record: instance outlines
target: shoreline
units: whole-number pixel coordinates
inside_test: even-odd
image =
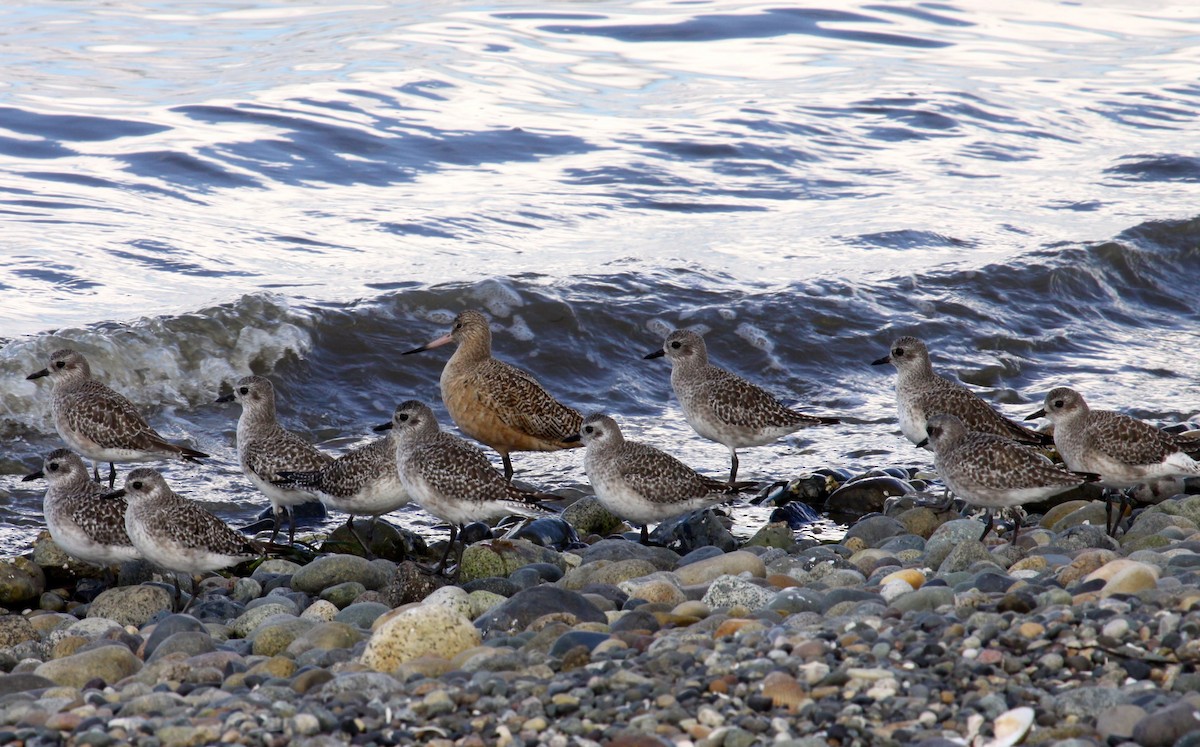
[[[983,522],[897,501],[856,521],[838,543],[801,540],[784,523],[768,524],[742,543],[708,513],[686,523],[713,544],[670,550],[607,537],[617,526],[595,501],[581,499],[563,514],[576,538],[545,526],[532,534],[564,551],[516,538],[484,540],[467,547],[456,585],[425,573],[416,564],[329,553],[302,563],[272,558],[233,578],[209,577],[188,615],[170,614],[172,592],[146,568],[121,570],[130,585],[104,590],[86,579],[78,587],[95,600],[72,599],[51,542],[40,541],[35,557],[2,562],[5,579],[50,573],[49,583],[0,621],[0,739],[8,743],[191,745],[226,740],[241,744],[666,745],[970,744],[1174,744],[1198,724],[1189,716],[1200,703],[1200,638],[1188,614],[1200,601],[1200,496],[1178,496],[1139,512],[1119,542],[1103,533],[1103,504],[1071,499],[1025,525],[1017,548],[994,536],[980,543]],[[441,552],[400,530],[378,539],[429,557]],[[987,742],[1010,728],[1018,741]]]

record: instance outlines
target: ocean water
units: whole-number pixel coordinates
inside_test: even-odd
[[[529,370],[566,403],[615,415],[625,431],[719,477],[728,471],[727,450],[692,433],[670,392],[668,363],[642,360],[674,326],[704,330],[713,360],[754,380],[809,413],[840,415],[845,423],[740,452],[743,478],[782,480],[818,467],[929,466],[930,458],[898,435],[891,368],[869,366],[902,333],[926,338],[938,369],[958,377],[1014,416],[1036,410],[1045,390],[1067,383],[1093,403],[1164,424],[1199,418],[1200,258],[1200,9],[1190,2],[826,3],[761,4],[734,0],[558,3],[121,2],[15,2],[7,4],[0,120],[0,553],[23,553],[42,525],[40,484],[19,482],[58,441],[49,417],[47,384],[24,379],[60,346],[83,350],[100,378],[133,400],[161,432],[214,455],[207,465],[161,464],[174,488],[234,522],[250,521],[266,504],[235,466],[236,405],[213,404],[235,379],[252,371],[275,380],[283,423],[335,452],[360,442],[405,398],[428,400],[449,428],[436,383],[449,349],[402,357],[399,353],[443,334],[456,311],[478,307],[493,319],[495,355]],[[580,451],[514,456],[519,479],[551,492],[587,489]],[[766,519],[762,509],[735,505],[739,534],[750,534]],[[392,520],[431,534],[435,523],[413,508]]]

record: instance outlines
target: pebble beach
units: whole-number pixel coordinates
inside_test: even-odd
[[[801,499],[819,507],[850,493],[863,513],[836,544],[807,539],[783,522],[767,523],[745,542],[735,539],[721,513],[701,512],[656,536],[663,546],[644,546],[623,536],[624,526],[589,496],[573,502],[547,531],[503,534],[468,545],[454,582],[422,569],[442,548],[383,523],[370,534],[374,560],[343,552],[345,537],[302,537],[322,552],[296,559],[271,558],[203,579],[187,614],[174,614],[174,586],[142,563],[125,564],[114,588],[97,579],[98,570],[69,561],[44,534],[28,556],[0,562],[0,593],[8,613],[0,621],[0,743],[18,745],[440,745],[693,745],[711,747],[854,745],[1199,745],[1200,625],[1191,611],[1200,601],[1200,496],[1181,494],[1136,513],[1115,540],[1104,532],[1104,504],[1080,490],[1028,516],[1016,547],[993,535],[980,543],[983,521],[923,505],[923,487],[940,493],[935,474],[906,481],[877,473],[838,486],[827,476],[804,475],[769,497],[778,504]]]

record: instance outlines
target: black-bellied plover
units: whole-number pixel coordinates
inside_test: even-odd
[[[45,477],[48,485],[43,504],[44,517],[53,541],[72,557],[107,569],[112,565],[141,557],[125,530],[126,503],[123,499],[105,500],[100,498],[110,491],[92,479],[83,460],[68,449],[58,449],[45,456],[42,469],[24,477],[24,482]]]
[[[731,455],[731,467],[728,484],[734,485],[739,466],[737,448],[765,445],[805,427],[839,422],[838,418],[807,415],[787,407],[762,388],[735,374],[709,363],[705,342],[700,334],[690,330],[675,330],[668,335],[662,348],[643,357],[650,359],[666,356],[672,365],[671,384],[688,423],[703,437],[726,446]]]
[[[241,378],[230,394],[219,397],[216,402],[238,401],[242,407],[237,429],[237,447],[239,463],[244,474],[271,501],[275,522],[270,542],[274,542],[280,529],[284,512],[289,515],[289,543],[294,543],[295,529],[293,506],[318,499],[316,494],[306,489],[277,484],[282,472],[309,472],[319,470],[334,461],[332,457],[320,451],[298,435],[283,428],[276,420],[275,391],[270,379],[253,375]]]
[[[992,509],[1014,507],[1043,500],[1100,478],[1097,474],[1071,472],[1057,466],[1044,455],[1030,447],[997,435],[968,431],[958,417],[950,414],[938,414],[929,416],[926,427],[929,441],[933,448],[935,469],[949,490],[969,504],[986,509],[987,519],[981,542],[993,526]],[[1015,544],[1020,527],[1019,517],[1011,540]]]
[[[410,498],[399,478],[396,466],[396,450],[393,433],[389,433],[340,456],[319,470],[306,472],[280,472],[276,484],[312,492],[330,509],[348,513],[347,527],[366,551],[369,546],[354,529],[353,522],[355,514],[373,517],[372,528],[378,517],[409,504]]]
[[[443,401],[453,421],[463,433],[496,450],[502,457],[505,480],[512,480],[513,470],[509,454],[514,451],[552,451],[580,446],[563,440],[578,431],[583,418],[578,411],[559,402],[530,374],[492,357],[490,325],[479,311],[467,310],[457,315],[451,332],[416,349],[405,351],[405,355],[432,349],[455,341],[457,348],[441,371],[440,386]]]
[[[1120,491],[1167,478],[1200,476],[1200,463],[1188,455],[1176,437],[1149,424],[1126,415],[1106,410],[1091,410],[1078,392],[1065,386],[1051,390],[1046,396],[1042,409],[1029,415],[1027,419],[1046,417],[1054,424],[1053,438],[1056,449],[1069,469],[1100,474],[1102,485]],[[1123,516],[1126,501],[1132,502],[1132,496],[1120,492],[1122,503],[1121,513],[1114,524],[1110,516],[1109,531],[1114,533]],[[1107,503],[1111,515],[1111,496]]]
[[[596,496],[605,507],[621,518],[640,526],[642,544],[648,544],[648,525],[731,500],[736,496],[735,488],[720,480],[700,474],[674,457],[646,444],[625,440],[616,422],[605,414],[592,414],[585,419],[578,437],[586,447],[585,470]]]
[[[441,430],[431,409],[421,402],[411,400],[398,404],[390,423],[380,427],[386,429],[390,424],[395,445],[395,466],[401,482],[408,493],[425,511],[450,524],[451,530],[450,542],[436,570],[443,570],[460,527],[469,522],[491,520],[514,514],[530,517],[547,515],[547,510],[540,505],[539,498],[553,498],[520,490],[497,472],[480,449],[467,441]]]
[[[60,349],[51,354],[48,367],[29,375],[26,379],[49,377],[52,387],[52,411],[56,429],[69,449],[93,461],[94,477],[99,481],[98,463],[109,462],[109,488],[116,484],[115,463],[155,461],[174,458],[194,462],[209,455],[190,448],[169,443],[149,425],[128,399],[100,382],[92,379],[89,364],[81,353],[68,349]]]
[[[903,434],[915,445],[926,440],[926,421],[931,415],[943,413],[957,416],[968,431],[994,434],[1028,445],[1049,445],[1050,437],[1027,428],[1009,419],[963,385],[945,378],[934,372],[925,343],[914,337],[907,336],[897,339],[893,344],[888,355],[873,361],[873,365],[893,364],[897,368],[896,394],[899,423]]]
[[[174,493],[159,472],[150,468],[138,468],[128,472],[123,489],[107,494],[108,498],[124,498],[129,503],[125,513],[125,528],[130,540],[145,559],[167,571],[190,573],[193,577],[206,572],[224,569],[263,554],[264,548],[194,502]]]

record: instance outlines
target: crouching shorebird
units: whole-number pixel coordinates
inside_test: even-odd
[[[393,430],[395,469],[405,490],[427,512],[450,524],[450,540],[436,571],[443,571],[460,527],[468,522],[491,520],[514,514],[533,518],[549,514],[539,501],[553,496],[530,493],[517,488],[498,473],[481,450],[469,442],[441,430],[431,409],[421,402],[410,400],[398,405],[391,421],[378,427]]]
[[[735,484],[739,465],[737,448],[765,445],[805,427],[839,422],[838,418],[807,415],[787,407],[762,388],[735,374],[709,363],[705,342],[699,333],[688,330],[675,330],[668,335],[662,348],[643,357],[649,359],[666,356],[672,365],[671,384],[687,421],[700,436],[727,446],[731,457],[731,469],[727,485]]]
[[[399,477],[396,466],[396,451],[394,432],[351,450],[316,471],[301,472],[281,471],[275,485],[308,491],[316,495],[327,508],[348,513],[347,528],[365,550],[369,553],[368,545],[356,531],[353,524],[355,514],[372,516],[372,528],[379,517],[407,505],[410,497]],[[378,427],[385,430],[392,428],[390,423]]]
[[[1072,470],[1097,473],[1101,476],[1101,484],[1118,491],[1122,508],[1114,523],[1112,519],[1112,496],[1106,497],[1109,533],[1114,534],[1123,517],[1126,505],[1133,503],[1133,497],[1122,491],[1165,478],[1200,476],[1200,463],[1188,455],[1177,438],[1149,424],[1126,415],[1111,411],[1090,409],[1081,394],[1072,389],[1059,386],[1046,395],[1043,408],[1029,415],[1027,419],[1046,417],[1054,424],[1053,441],[1065,464]]]
[[[949,414],[959,418],[968,431],[993,434],[1027,445],[1048,445],[1051,437],[1027,428],[1009,419],[963,385],[934,373],[926,344],[919,339],[907,336],[899,338],[893,343],[888,355],[873,361],[872,365],[892,364],[897,368],[896,393],[899,424],[903,435],[916,445],[927,440],[926,426],[928,418],[936,414]]]
[[[242,407],[236,434],[238,458],[243,473],[271,502],[274,518],[274,530],[269,541],[275,543],[285,512],[289,518],[289,543],[294,543],[295,525],[293,506],[319,499],[316,494],[298,483],[279,484],[283,472],[310,472],[320,470],[333,461],[332,457],[320,451],[298,435],[279,426],[276,417],[275,389],[269,379],[254,375],[241,378],[232,393],[219,397],[216,402],[237,401]]]
[[[553,451],[580,446],[564,439],[578,432],[582,417],[579,412],[559,402],[530,374],[492,357],[491,348],[491,331],[487,319],[478,311],[466,310],[456,316],[451,332],[422,346],[402,353],[407,355],[432,349],[454,342],[457,348],[444,367],[440,377],[440,387],[443,401],[453,421],[463,433],[494,449],[502,456],[505,480],[511,480],[513,475],[510,451]]]
[[[178,495],[170,488],[161,474],[152,468],[136,468],[128,474],[123,488],[104,496],[110,499],[125,498],[128,503],[124,519],[125,529],[134,546],[144,558],[165,570],[192,574],[193,578],[203,573],[227,568],[265,553],[263,546],[229,527],[226,523],[197,504]],[[179,580],[175,578],[177,602],[179,595]]]
[[[43,504],[44,517],[52,538],[69,556],[109,570],[112,565],[142,557],[129,538],[125,526],[126,501],[119,498],[107,500],[101,498],[110,491],[91,479],[82,458],[67,449],[57,449],[44,457],[42,469],[23,477],[24,481],[46,478],[48,485]]]
[[[1019,506],[1043,500],[1081,485],[1100,480],[1100,475],[1067,471],[1056,466],[1045,456],[1032,448],[993,434],[968,431],[958,416],[943,414],[930,416],[926,425],[928,442],[933,446],[935,468],[949,490],[969,504],[984,508],[988,516],[981,542],[993,527],[993,509]],[[1015,545],[1020,527],[1019,517],[1011,541]]]
[[[671,455],[645,444],[625,440],[615,421],[607,415],[595,414],[586,418],[577,437],[586,445],[585,470],[596,496],[606,508],[622,518],[640,526],[642,544],[648,544],[648,524],[661,522],[672,517],[732,500],[741,485],[731,486],[719,480],[700,474]]]
[[[99,482],[99,462],[109,462],[109,488],[114,487],[116,476],[115,463],[155,461],[174,458],[194,462],[209,456],[205,453],[168,442],[151,427],[128,399],[102,383],[91,378],[90,366],[82,353],[63,348],[51,354],[48,366],[26,377],[31,380],[49,376],[52,387],[52,409],[56,430],[70,449],[93,461],[94,477]]]

